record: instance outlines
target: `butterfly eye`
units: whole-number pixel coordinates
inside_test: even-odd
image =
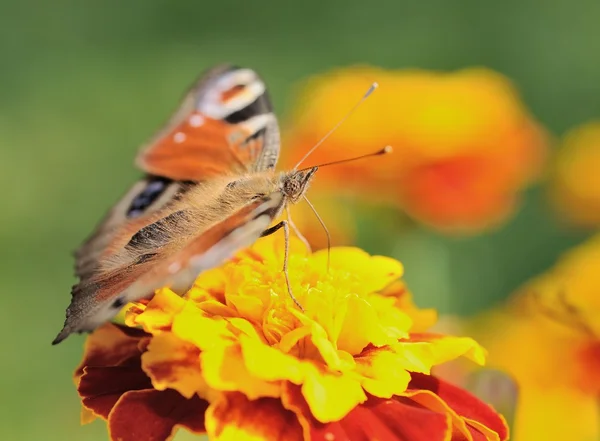
[[[117,309],[121,309],[125,304],[125,300],[121,297],[119,297],[115,300],[114,300],[111,306],[112,308]]]

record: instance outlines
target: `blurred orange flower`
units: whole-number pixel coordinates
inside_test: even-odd
[[[297,105],[289,120],[285,138],[288,164],[293,164],[326,133],[331,129],[365,91],[371,81],[376,80],[381,86],[346,123],[333,133],[327,142],[310,157],[309,164],[317,164],[366,153],[389,144],[393,146],[394,153],[383,158],[369,159],[325,168],[320,171],[319,185],[338,191],[360,192],[368,199],[395,203],[416,219],[443,230],[465,230],[480,229],[496,225],[513,212],[521,189],[538,175],[546,150],[546,133],[528,114],[510,81],[498,73],[482,68],[473,68],[451,73],[442,73],[414,70],[392,71],[366,67],[355,67],[335,71],[309,80],[298,96]]]
[[[524,286],[504,309],[485,314],[478,319],[470,330],[489,350],[489,366],[502,369],[514,378],[519,386],[519,398],[513,430],[513,439],[517,441],[550,440],[588,441],[600,437],[600,422],[598,416],[598,399],[600,395],[600,288],[600,235],[568,253],[549,271]]]
[[[401,281],[402,265],[393,259],[369,255],[357,248],[332,248],[329,272],[326,251],[308,254],[298,241],[293,241],[289,265],[292,290],[306,310],[300,312],[291,301],[281,269],[283,242],[273,236],[263,239],[220,268],[201,274],[193,288],[182,298],[167,289],[159,290],[149,303],[130,305],[124,321],[131,327],[103,326],[89,337],[83,362],[75,374],[87,421],[94,415],[107,419],[111,439],[123,441],[167,440],[180,426],[194,432],[206,432],[212,440],[399,440],[505,440],[508,432],[500,415],[471,395],[430,375],[431,367],[463,355],[483,363],[483,351],[472,339],[413,332],[435,319],[431,311],[418,311]]]
[[[561,147],[556,154],[553,178],[551,182],[551,196],[557,210],[563,218],[576,225],[586,227],[600,227],[600,172],[600,121],[583,125],[572,130],[565,137]]]

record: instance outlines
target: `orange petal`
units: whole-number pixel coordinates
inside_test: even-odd
[[[409,388],[415,390],[425,390],[430,391],[438,396],[455,412],[467,422],[471,426],[486,434],[488,440],[496,439],[503,440],[508,439],[508,428],[503,418],[489,406],[465,390],[461,389],[435,377],[431,376],[413,373],[411,382]],[[492,433],[496,433],[499,437],[494,437]]]
[[[197,397],[188,400],[175,391],[171,390],[162,391],[150,390],[128,392],[119,400],[111,413],[108,420],[110,441],[164,441],[171,440],[178,428],[183,427],[194,433],[205,433],[204,423],[205,413],[209,403]]]
[[[302,395],[299,387],[292,385],[287,385],[283,398],[284,406],[296,413],[303,428],[305,438],[314,441],[367,441],[374,440],[397,441],[450,441],[452,433],[449,418],[442,414],[421,407],[403,397],[397,397],[385,400],[372,397],[365,403],[354,408],[341,420],[323,424],[315,419]]]
[[[211,440],[226,441],[268,440],[273,441],[303,441],[302,429],[295,414],[283,408],[280,400],[272,398],[262,398],[253,401],[238,393],[230,393],[222,396],[222,398],[211,405],[206,414],[206,429]]]
[[[138,347],[142,338],[149,335],[137,330],[119,326],[109,323],[107,323],[94,331],[86,340],[83,359],[75,371],[75,381],[78,382],[86,366],[117,366],[133,356],[139,356],[140,352]]]

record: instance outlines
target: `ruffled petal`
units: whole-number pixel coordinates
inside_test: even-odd
[[[353,409],[344,417],[337,421],[322,423],[315,419],[299,388],[291,386],[286,389],[283,399],[284,406],[294,412],[298,417],[304,431],[305,439],[328,441],[368,441],[377,439],[389,441],[449,441],[452,435],[450,420],[447,416],[422,407],[408,399],[400,397],[394,399],[384,400],[371,397],[366,403],[359,405]]]
[[[325,422],[335,421],[344,417],[352,409],[357,405],[365,401],[367,397],[358,378],[321,372],[316,369],[307,374],[301,387],[302,393],[307,402],[312,414],[318,421]]]
[[[169,329],[172,325],[173,317],[178,313],[186,306],[187,302],[168,288],[164,288],[157,291],[142,313],[135,318],[135,323],[142,326],[144,330],[150,333]]]
[[[225,394],[210,406],[206,415],[206,423],[207,431],[211,440],[220,441],[303,441],[302,429],[295,414],[283,408],[280,400],[271,398],[263,398],[256,400],[250,400],[242,394],[236,393]]]
[[[126,360],[140,354],[139,346],[142,338],[149,335],[140,331],[107,323],[99,328],[90,335],[86,341],[84,351],[84,358],[76,369],[74,375],[76,384],[83,373],[83,369],[87,366],[116,366],[121,364]]]
[[[412,333],[407,343],[403,342],[398,343],[397,347],[414,352],[416,356],[430,366],[438,365],[462,356],[466,357],[480,365],[485,364],[486,352],[474,339],[466,337],[457,337],[426,333]]]
[[[483,433],[488,441],[500,440],[501,441],[508,439],[508,428],[503,417],[496,412],[490,407],[465,390],[450,384],[436,377],[414,373],[408,390],[421,391],[429,391],[433,393],[446,403],[446,404],[472,427]]]
[[[278,382],[271,382],[262,380],[253,376],[244,363],[243,353],[240,346],[236,345],[230,345],[228,346],[216,347],[201,353],[201,363],[203,375],[206,382],[209,386],[216,390],[223,391],[238,391],[242,392],[251,399],[255,399],[263,397],[278,397],[280,394],[280,386]]]
[[[168,388],[175,389],[185,397],[190,398],[197,393],[203,396],[207,386],[203,378],[200,366],[200,352],[197,347],[188,343],[169,333],[162,333],[155,336],[147,347],[147,351],[142,356],[142,369],[151,378],[154,388],[158,390],[164,390]]]
[[[85,368],[78,387],[78,391],[84,407],[93,412],[94,415],[107,419],[111,411],[122,395],[131,391],[147,389],[151,389],[152,385],[150,379],[141,371],[138,357],[138,363],[134,363],[127,366],[119,366],[97,367],[89,366]]]
[[[406,369],[404,361],[389,347],[381,348],[370,348],[366,350],[356,358],[357,366],[357,371],[362,377],[361,383],[364,389],[369,393],[378,397],[387,398],[403,393],[406,389],[411,379],[411,376]]]
[[[204,423],[205,413],[208,407],[208,403],[196,396],[190,399],[185,398],[175,391],[169,390],[162,391],[152,390],[130,391],[121,397],[115,406],[108,419],[109,433],[111,441],[164,441],[171,440],[178,428],[183,427],[194,433],[205,433]]]

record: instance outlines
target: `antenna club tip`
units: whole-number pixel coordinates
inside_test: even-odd
[[[381,152],[383,154],[388,154],[393,152],[393,147],[389,145],[388,145],[384,147]]]
[[[376,82],[373,82],[363,97],[363,100],[370,96],[379,86],[380,85]]]

